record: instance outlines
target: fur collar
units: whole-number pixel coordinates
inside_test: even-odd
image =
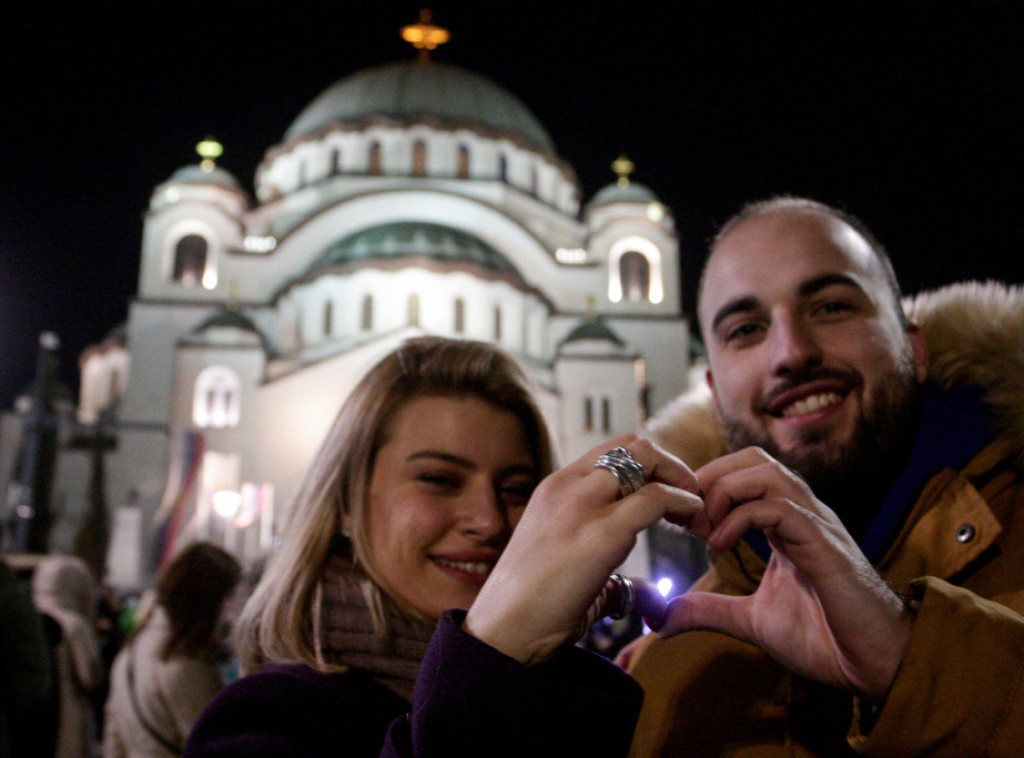
[[[977,384],[985,390],[986,400],[994,415],[997,431],[1008,440],[1017,456],[1019,467],[1024,471],[1024,287],[991,282],[964,282],[906,298],[904,304],[910,319],[920,325],[931,354],[930,376],[945,388],[962,383]],[[706,383],[702,381],[699,386],[680,395],[649,419],[644,429],[645,434],[695,469],[728,451]]]

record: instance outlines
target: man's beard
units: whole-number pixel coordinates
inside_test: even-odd
[[[844,442],[829,442],[830,432],[827,428],[809,429],[798,445],[784,452],[765,430],[725,416],[719,409],[725,431],[733,450],[756,445],[802,477],[809,485],[817,498],[834,510],[854,537],[861,536],[906,465],[917,435],[920,410],[920,387],[912,360],[907,358],[883,376],[856,420],[853,430]],[[793,387],[814,377],[800,377],[793,380]]]

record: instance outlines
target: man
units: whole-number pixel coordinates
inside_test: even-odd
[[[708,380],[729,453],[697,469],[708,520],[690,529],[710,542],[711,569],[690,592],[674,601],[660,634],[648,637],[629,654],[630,670],[646,691],[632,755],[1018,755],[1024,742],[1024,604],[1024,358],[1019,347],[1024,319],[1024,293],[997,287],[961,287],[921,306],[927,329],[907,320],[886,252],[858,221],[835,209],[804,199],[782,198],[749,205],[717,235],[701,282],[698,312],[709,361]],[[650,436],[695,468],[706,462],[688,454],[684,440],[703,431],[688,425],[693,404],[685,402],[650,423]]]

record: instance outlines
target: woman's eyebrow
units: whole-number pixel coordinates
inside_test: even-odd
[[[406,460],[411,461],[426,458],[437,459],[460,466],[468,468],[473,467],[473,463],[469,460],[463,457],[446,452],[427,449],[414,452],[408,456]]]

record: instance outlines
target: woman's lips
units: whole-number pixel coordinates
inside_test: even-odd
[[[439,569],[461,581],[472,584],[481,585],[485,582],[496,562],[497,558],[479,559],[458,559],[449,557],[431,556],[431,560]]]

